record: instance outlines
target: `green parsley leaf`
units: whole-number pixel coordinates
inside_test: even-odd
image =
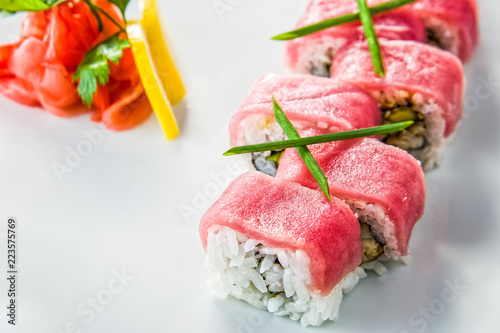
[[[48,9],[58,4],[68,0],[0,0],[0,10],[13,13],[20,11],[43,11]]]
[[[120,33],[117,33],[93,48],[87,52],[83,60],[78,66],[76,71],[73,76],[73,81],[80,80],[78,86],[78,92],[84,104],[91,106],[93,100],[93,96],[97,91],[97,84],[104,85],[108,83],[110,70],[108,61],[114,63],[118,63],[123,54],[123,49],[130,47],[129,40],[120,38]]]

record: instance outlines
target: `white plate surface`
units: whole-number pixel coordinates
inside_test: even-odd
[[[292,27],[307,3],[299,0],[250,1],[171,0],[160,3],[189,96],[176,108],[183,134],[174,142],[166,142],[153,116],[137,129],[122,133],[109,133],[90,121],[88,115],[72,119],[59,119],[39,110],[22,106],[0,96],[0,277],[6,272],[6,219],[12,215],[18,220],[19,248],[18,315],[16,328],[6,324],[7,280],[0,278],[0,332],[7,332],[305,332],[493,332],[498,331],[497,317],[500,310],[500,270],[497,259],[500,252],[500,145],[500,70],[498,37],[500,33],[500,3],[495,0],[480,0],[482,43],[475,57],[466,67],[467,84],[465,116],[441,168],[427,175],[428,197],[425,215],[415,228],[411,244],[413,260],[409,266],[391,265],[388,274],[381,277],[370,274],[343,302],[339,322],[316,329],[304,328],[295,322],[258,311],[239,300],[218,300],[207,287],[197,223],[202,214],[222,191],[228,174],[232,179],[245,169],[240,159],[220,156],[228,146],[227,122],[254,81],[267,72],[284,72],[281,59],[284,44],[268,40],[270,36]],[[69,152],[83,145],[89,130],[98,138],[88,154],[79,160],[59,179],[53,168],[54,163],[66,163]],[[18,33],[20,17],[0,19],[1,43],[12,41]],[[219,17],[213,3],[223,3],[229,7]],[[494,82],[485,87],[484,80]]]

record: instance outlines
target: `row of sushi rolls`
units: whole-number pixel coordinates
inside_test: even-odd
[[[309,149],[328,179],[331,201],[324,196],[314,178],[294,148],[251,155],[251,162],[256,170],[245,173],[234,180],[200,220],[199,229],[202,245],[206,253],[205,266],[212,286],[220,297],[232,296],[245,301],[257,308],[313,326],[337,320],[343,295],[351,291],[369,270],[382,275],[387,271],[384,263],[391,261],[408,262],[410,237],[415,224],[423,216],[426,193],[424,173],[438,167],[448,142],[462,116],[462,102],[465,83],[463,65],[473,55],[479,40],[477,4],[474,0],[420,0],[372,17],[386,70],[385,77],[376,76],[362,25],[359,21],[330,28],[286,42],[285,62],[294,74],[268,74],[257,81],[230,121],[230,146],[238,146],[285,140],[286,136],[273,114],[273,96],[302,137],[363,128],[411,120],[414,124],[399,133],[312,145]],[[359,10],[355,0],[312,0],[296,26],[301,27]],[[386,1],[374,0],[367,3],[372,6]]]

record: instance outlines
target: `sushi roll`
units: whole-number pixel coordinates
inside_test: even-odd
[[[287,74],[268,74],[261,78],[254,86],[232,118],[229,127],[231,147],[252,144],[256,144],[287,139],[280,125],[276,122],[273,109],[272,96],[279,102],[287,116],[299,131],[311,128],[323,129],[330,132],[334,132],[376,126],[381,123],[380,111],[373,97],[355,85],[344,83],[338,83],[334,80],[307,75]],[[256,169],[274,176],[282,151],[269,152],[252,154],[252,162]]]
[[[209,273],[212,287],[219,291],[219,296],[225,298],[228,294],[245,301],[259,309],[266,310],[279,316],[287,316],[306,325],[320,326],[324,321],[337,319],[343,295],[353,289],[359,279],[366,276],[360,265],[362,260],[362,248],[359,223],[347,204],[337,199],[329,201],[318,191],[307,188],[295,183],[277,179],[256,171],[250,171],[236,179],[201,219],[199,228],[202,245],[206,252],[205,265]]]
[[[286,66],[296,73],[310,74],[329,77],[331,65],[337,51],[353,42],[366,40],[363,28],[360,21],[334,27],[287,42],[284,58]],[[411,40],[425,42],[427,38],[422,20],[418,17],[404,10],[396,9],[373,17],[375,30],[379,39],[398,40]],[[359,11],[356,1],[352,0],[314,0],[309,3],[306,11],[297,24],[298,28]],[[377,0],[368,2],[372,6],[385,1]]]
[[[462,115],[462,106],[465,84],[462,62],[452,54],[432,46],[410,41],[381,41],[380,44],[387,74],[383,79],[374,72],[370,53],[365,43],[357,43],[338,52],[331,77],[336,81],[343,81],[354,84],[370,93],[379,103],[383,124],[411,120],[416,123],[402,132],[385,136],[382,141],[406,150],[421,162],[426,172],[438,166],[446,146],[447,140],[454,131]]]
[[[363,244],[363,263],[365,268],[384,269],[377,262],[378,258],[396,260],[408,255],[408,245],[414,225],[423,216],[426,192],[424,176],[420,163],[406,152],[398,148],[387,145],[374,138],[365,138],[308,146],[313,155],[328,179],[330,194],[345,201],[357,216],[361,225]],[[282,158],[276,178],[283,180],[295,182],[318,191],[319,187],[295,149],[287,149]],[[304,136],[318,135],[317,131],[307,131]]]
[[[467,62],[472,56],[479,42],[478,13],[476,0],[420,0],[414,3],[373,17],[375,30],[380,40],[408,40],[431,44],[457,55],[463,62]],[[328,76],[331,70],[332,63],[338,50],[348,46],[351,42],[365,41],[365,35],[360,21],[334,27],[286,42],[285,63],[294,73],[305,73],[322,76]],[[356,2],[351,0],[312,0],[308,6],[306,11],[297,24],[297,28],[320,22],[328,19],[359,11]],[[368,2],[371,7],[388,0],[373,0]]]
[[[404,8],[404,10],[423,20],[426,29],[427,41],[430,44],[435,45],[456,55],[464,62],[470,60],[479,42],[478,11],[476,0],[420,0]]]

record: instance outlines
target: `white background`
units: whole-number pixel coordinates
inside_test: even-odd
[[[384,277],[369,275],[343,302],[339,322],[316,329],[303,328],[298,323],[255,310],[245,303],[234,300],[219,301],[207,287],[197,223],[203,212],[223,190],[213,179],[215,173],[222,176],[236,159],[220,156],[228,146],[228,120],[254,82],[266,72],[282,72],[283,43],[270,41],[269,37],[292,27],[304,9],[306,2],[297,0],[254,0],[228,1],[233,9],[218,17],[211,0],[160,1],[173,48],[188,91],[187,97],[176,109],[183,133],[176,141],[166,142],[153,116],[139,128],[123,133],[108,133],[76,167],[59,181],[53,170],[54,162],[65,163],[69,149],[75,149],[86,140],[84,132],[102,129],[86,115],[72,119],[59,119],[39,109],[24,107],[0,96],[0,234],[5,234],[8,216],[18,219],[19,248],[18,315],[16,328],[6,324],[7,283],[5,278],[0,279],[0,332],[313,332],[488,332],[497,331],[497,319],[500,308],[500,271],[498,263],[500,227],[500,175],[500,85],[490,87],[492,94],[479,99],[477,91],[485,92],[482,80],[500,81],[499,43],[500,23],[500,2],[493,0],[480,0],[482,43],[475,57],[466,67],[468,81],[465,116],[441,168],[427,175],[428,193],[426,213],[415,229],[411,244],[414,261],[408,266],[393,265]],[[20,17],[0,19],[0,43],[12,42],[18,34]],[[450,282],[468,287],[443,308],[441,295]],[[0,278],[6,270],[6,239],[0,235]],[[94,297],[105,303],[95,311],[88,305]],[[130,278],[121,284],[114,275],[124,271]],[[434,306],[427,319],[418,312]],[[182,217],[181,210],[191,206],[191,215]]]

